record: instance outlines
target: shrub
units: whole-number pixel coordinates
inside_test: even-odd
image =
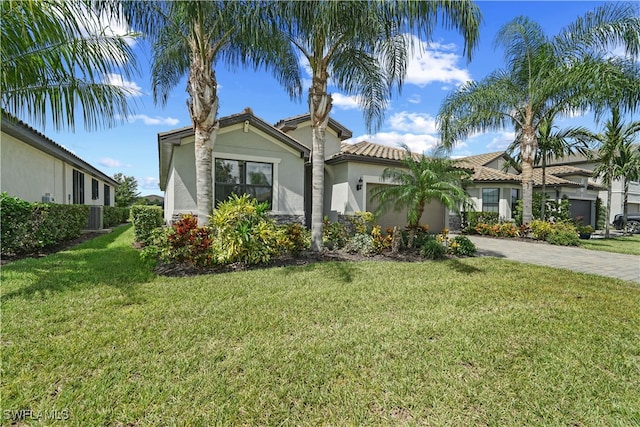
[[[381,231],[381,226],[377,225],[372,228],[370,235],[373,239],[373,249],[375,253],[382,253],[383,251],[391,249],[393,241],[393,237],[391,233],[388,233],[384,236]]]
[[[128,208],[109,206],[104,206],[103,213],[103,226],[106,228],[112,227],[121,224],[125,223],[129,219],[130,213]]]
[[[134,205],[130,209],[131,218],[134,228],[134,237],[137,242],[147,244],[149,241],[151,233],[154,229],[162,226],[164,222],[163,219],[163,209],[157,206]]]
[[[402,238],[404,246],[408,248],[420,247],[429,240],[435,237],[429,233],[428,234],[429,227],[428,223],[423,225],[419,225],[415,227],[406,226],[402,233]]]
[[[539,220],[533,220],[529,225],[532,234],[535,239],[542,240],[546,240],[547,237],[551,232],[553,228],[552,224],[548,222]]]
[[[267,203],[260,203],[247,195],[239,196],[233,194],[227,201],[220,203],[211,217],[210,222],[214,235],[213,248],[218,263],[225,264],[236,262],[244,262],[249,264],[268,263],[272,256],[281,253],[282,249],[278,244],[282,237],[282,232],[278,231],[274,221],[266,214],[269,207]]]
[[[301,252],[309,248],[310,244],[310,231],[298,223],[292,223],[283,226],[279,226],[278,229],[280,233],[278,244],[283,252],[288,252],[293,255],[297,255]]]
[[[88,225],[89,211],[89,206],[83,205],[62,205],[51,203],[30,203],[2,192],[0,196],[0,252],[5,255],[12,254],[29,253],[42,248],[55,245],[78,237],[83,229]]]
[[[374,220],[375,218],[373,213],[365,211],[357,211],[354,215],[349,217],[349,221],[354,225],[355,233],[366,234],[370,233],[370,232],[373,227]]]
[[[462,236],[457,236],[451,240],[449,244],[448,253],[455,256],[471,256],[476,255],[477,249],[473,242],[467,237],[460,235]]]
[[[469,232],[473,232],[479,223],[488,224],[490,225],[499,223],[499,213],[495,212],[463,212],[463,228]]]
[[[447,251],[447,249],[444,245],[433,238],[430,238],[421,246],[420,253],[425,258],[434,260],[435,259],[439,259],[444,257]]]
[[[358,253],[367,256],[371,255],[375,253],[374,244],[374,239],[371,235],[362,233],[356,233],[347,243],[345,246],[345,251],[352,253]]]
[[[323,223],[323,244],[329,249],[340,249],[344,247],[349,239],[349,233],[347,229],[344,225],[337,222],[331,223],[325,215]]]

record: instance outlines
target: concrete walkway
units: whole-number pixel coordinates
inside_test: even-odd
[[[508,239],[499,239],[470,235],[470,240],[478,247],[478,256],[490,256],[539,265],[555,267],[585,273],[595,274],[640,283],[640,257],[633,255],[628,255],[570,247],[558,246],[542,243],[517,241]]]

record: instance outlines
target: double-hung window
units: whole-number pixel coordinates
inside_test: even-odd
[[[499,212],[499,206],[500,188],[482,188],[482,212]]]
[[[85,201],[84,196],[84,174],[76,170],[73,170],[73,204],[84,204]]]
[[[215,204],[226,201],[231,194],[241,195],[246,194],[256,199],[260,202],[267,202],[271,207],[273,199],[273,164],[269,163],[226,159],[216,159],[215,164]]]

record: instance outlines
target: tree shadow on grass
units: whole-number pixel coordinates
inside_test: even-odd
[[[98,285],[106,285],[119,289],[126,298],[127,303],[136,303],[141,301],[135,285],[148,282],[155,277],[150,266],[142,261],[138,251],[132,247],[127,239],[119,239],[131,226],[117,227],[113,232],[98,237],[68,250],[37,259],[26,259],[3,266],[2,271],[4,294],[3,299],[18,297],[31,298],[56,293],[74,291]]]
[[[282,269],[283,274],[286,275],[296,274],[304,272],[314,271],[321,268],[323,275],[329,276],[339,280],[344,283],[351,283],[353,280],[357,270],[356,263],[349,261],[317,261],[301,266],[289,266]]]
[[[457,258],[452,258],[447,261],[450,267],[455,271],[460,273],[467,274],[483,273],[486,271],[484,270],[468,264],[464,262]]]

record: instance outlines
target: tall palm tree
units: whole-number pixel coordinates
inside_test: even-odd
[[[560,129],[553,125],[553,117],[548,117],[541,121],[537,129],[538,151],[534,159],[534,165],[541,167],[542,173],[542,192],[541,219],[545,220],[546,190],[546,168],[549,161],[578,153],[588,156],[590,152],[590,142],[594,139],[594,135],[585,127],[571,127]],[[514,152],[519,158],[519,141],[515,140],[506,150],[510,157],[514,157]],[[514,164],[520,164],[516,160]]]
[[[24,0],[0,2],[0,59],[1,63],[0,96],[0,105],[3,110],[14,116],[43,127],[50,116],[56,129],[75,129],[75,115],[77,106],[82,109],[85,129],[90,130],[103,126],[111,126],[125,119],[130,113],[130,92],[124,87],[112,84],[105,80],[108,74],[117,73],[128,79],[135,73],[135,57],[126,39],[135,34],[119,35],[103,31],[98,8],[94,10],[91,0],[46,1]]]
[[[232,68],[237,65],[270,68],[292,97],[299,97],[302,93],[297,59],[287,41],[277,29],[267,12],[270,10],[265,2],[247,1],[211,1],[186,0],[156,2],[122,1],[123,11],[134,28],[140,31],[150,39],[153,51],[152,76],[154,101],[166,104],[169,94],[185,75],[189,78],[186,90],[189,96],[187,104],[194,128],[195,140],[196,197],[199,224],[206,224],[213,207],[212,152],[218,129],[217,113],[219,101],[214,67],[221,62]]]
[[[523,195],[523,222],[530,222],[532,218],[533,167],[538,148],[538,135],[541,124],[550,119],[568,112],[590,108],[600,113],[607,103],[599,94],[601,86],[613,86],[620,97],[621,104],[633,111],[640,101],[637,68],[631,59],[608,58],[605,49],[621,44],[630,58],[637,57],[640,51],[640,21],[636,5],[609,3],[580,18],[552,38],[546,37],[540,25],[524,17],[517,18],[502,27],[496,37],[496,45],[505,48],[506,69],[495,71],[479,82],[470,82],[451,94],[444,100],[437,118],[444,147],[451,148],[461,139],[468,137],[471,133],[501,129],[511,125],[516,127],[520,149]]]
[[[636,134],[640,133],[640,121],[624,124],[618,108],[613,108],[610,117],[605,124],[604,132],[596,135],[596,139],[600,142],[598,165],[594,170],[594,176],[600,177],[607,188],[607,195],[605,237],[609,239],[612,190],[612,183],[615,179],[624,178],[625,182],[625,199],[627,198],[628,186],[628,180],[638,176],[638,170],[637,155],[634,151],[633,141]],[[625,217],[623,221],[623,229],[626,228],[626,199],[625,201]]]
[[[322,228],[324,188],[325,135],[333,100],[328,92],[329,83],[348,95],[355,96],[363,111],[365,122],[370,131],[380,127],[393,89],[401,87],[405,76],[408,54],[412,39],[408,33],[413,31],[427,39],[431,38],[435,22],[441,21],[445,27],[458,29],[465,39],[465,51],[469,60],[472,50],[477,46],[480,17],[480,9],[469,0],[451,2],[442,0],[392,2],[369,0],[365,1],[289,1],[277,2],[277,19],[291,43],[310,67],[312,76],[311,86],[309,90],[309,108],[312,131],[312,199],[311,218],[312,250],[318,251],[322,250]]]
[[[394,185],[376,187],[372,191],[372,197],[379,201],[378,215],[391,209],[398,211],[406,207],[408,226],[413,230],[418,226],[426,205],[436,199],[449,209],[454,211],[469,204],[470,199],[463,187],[463,182],[470,178],[469,172],[456,166],[455,161],[441,157],[428,157],[423,155],[417,156],[412,154],[407,146],[403,145],[407,155],[403,161],[403,168],[386,168],[382,175],[382,179]]]
[[[618,158],[616,160],[616,171],[614,175],[618,179],[623,179],[623,233],[626,233],[628,222],[628,205],[629,185],[630,181],[640,181],[640,147],[637,143],[633,143],[630,139],[623,144],[620,150]],[[630,126],[635,126],[640,133],[640,122],[636,122]]]

